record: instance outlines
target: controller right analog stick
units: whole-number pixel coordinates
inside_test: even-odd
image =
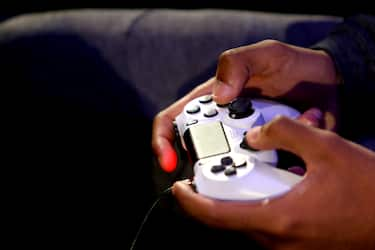
[[[242,97],[238,97],[238,98],[229,104],[228,108],[229,112],[229,116],[234,119],[240,119],[245,118],[253,114],[254,113],[254,109],[253,109],[251,100],[250,98]]]

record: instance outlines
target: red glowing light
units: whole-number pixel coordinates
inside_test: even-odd
[[[162,156],[161,159],[161,163],[160,163],[163,170],[169,173],[174,171],[176,169],[177,165],[177,155],[175,151],[171,149],[171,150],[166,151]]]

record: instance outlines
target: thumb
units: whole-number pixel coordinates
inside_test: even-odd
[[[255,127],[246,133],[246,140],[250,147],[263,150],[268,149],[282,149],[293,153],[303,159],[306,163],[323,150],[324,145],[322,145],[323,137],[327,132],[296,120],[293,120],[287,117],[279,116],[268,123],[262,126]]]
[[[220,104],[224,104],[228,103],[238,96],[244,87],[246,83],[250,77],[250,73],[247,64],[246,60],[242,57],[240,53],[233,49],[225,52],[220,56],[217,68],[216,75],[216,80],[213,86],[213,97],[214,101]]]
[[[310,109],[306,111],[297,118],[297,120],[307,125],[308,125],[316,127],[320,127],[323,121],[323,113],[320,109],[316,108],[310,108]]]

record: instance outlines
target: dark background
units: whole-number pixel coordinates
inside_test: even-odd
[[[97,247],[103,245],[107,249],[113,249],[112,245],[116,245],[120,239],[127,243],[133,238],[123,239],[124,227],[136,229],[149,206],[148,190],[152,188],[142,184],[152,182],[144,178],[142,183],[136,176],[150,176],[149,173],[134,173],[135,167],[152,165],[147,157],[129,158],[123,157],[124,153],[143,152],[143,148],[149,148],[149,140],[138,140],[138,133],[128,133],[135,131],[152,131],[143,120],[138,122],[132,117],[104,117],[96,115],[89,117],[79,114],[68,119],[57,112],[56,117],[47,116],[48,122],[43,123],[44,113],[30,118],[19,113],[15,114],[21,121],[16,129],[18,134],[15,141],[28,141],[21,149],[28,153],[23,156],[24,162],[19,165],[27,167],[24,180],[17,175],[17,180],[22,179],[24,185],[20,185],[20,193],[26,196],[14,195],[14,199],[21,202],[20,207],[15,201],[20,222],[30,222],[23,229],[29,236],[25,241],[30,245],[33,241],[40,245],[39,238],[50,249],[49,243],[70,245],[74,239],[78,238],[79,242],[77,246],[90,244]],[[0,0],[0,21],[19,14],[68,9],[91,8],[129,9],[140,8],[163,8],[186,9],[212,8],[217,9],[252,10],[256,11],[347,16],[360,12],[367,13],[372,10],[368,3],[357,1],[351,4],[343,1],[339,3],[319,0],[314,1],[266,0],[230,0],[219,3],[214,0],[153,0],[64,0],[15,0],[11,1]],[[54,49],[56,45],[45,39],[40,39],[39,50],[35,48],[25,52],[43,59],[43,55],[55,55],[61,65],[68,64],[74,60],[76,65],[86,65],[86,69],[95,69],[96,75],[102,76],[95,79],[99,82],[108,78],[109,71],[92,51],[81,48],[88,48],[71,38],[72,43],[64,43],[68,51],[81,51],[82,61],[77,61],[74,54]],[[75,74],[74,67],[65,67],[63,77],[57,77],[63,87],[65,83],[86,82],[95,85],[85,77],[90,76],[90,72]],[[21,103],[21,108],[30,107],[40,110],[46,106],[42,98],[34,108],[26,98]],[[18,71],[12,77],[13,81],[19,83],[22,79],[20,68],[16,67]],[[33,57],[20,51],[23,57],[23,65],[33,65],[26,60]],[[130,171],[132,181],[123,182],[124,171]],[[44,71],[53,75],[54,64],[48,64]],[[11,70],[7,71],[1,66],[3,79],[6,72],[12,74]],[[18,151],[13,159],[19,159],[21,155]],[[37,162],[36,168],[32,168],[30,162]],[[114,145],[111,147],[95,147],[98,145]],[[124,145],[130,149],[123,148],[117,148],[116,145]],[[35,225],[43,226],[42,230],[36,230]],[[51,112],[56,112],[56,106],[52,105]],[[104,134],[96,134],[99,127]],[[20,81],[14,80],[14,76],[21,77]],[[41,139],[40,134],[46,134],[45,138]],[[54,37],[52,41],[63,41]],[[91,124],[99,124],[92,129]],[[123,168],[126,164],[133,168]],[[129,94],[130,88],[123,91]],[[9,66],[11,61],[4,60]],[[56,127],[62,130],[56,133]],[[35,147],[37,141],[41,147]],[[50,138],[49,134],[58,135]],[[138,124],[146,124],[144,128]],[[150,134],[142,134],[147,138]],[[2,59],[7,58],[2,53]],[[60,72],[61,67],[55,67]],[[131,108],[137,114],[137,109]],[[32,119],[35,125],[29,123]],[[44,157],[39,157],[36,151]],[[55,159],[61,163],[55,164]],[[151,151],[144,154],[149,156]],[[74,76],[74,80],[67,77]],[[118,78],[111,81],[117,82]],[[48,54],[48,50],[54,51]],[[12,223],[17,227],[18,223]],[[133,208],[134,203],[138,206]]]
[[[22,13],[46,11],[51,10],[71,9],[82,8],[123,8],[127,9],[132,8],[169,8],[186,9],[209,8],[235,9],[265,11],[289,13],[323,14],[343,16],[351,15],[359,12],[366,13],[374,12],[370,6],[370,1],[335,1],[311,0],[307,1],[285,0],[235,0],[225,1],[203,0],[159,0],[155,1],[145,0],[134,0],[134,1],[120,0],[39,0],[28,1],[22,0],[6,0],[0,2],[0,18],[4,18]]]

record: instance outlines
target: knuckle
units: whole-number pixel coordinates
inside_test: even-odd
[[[281,215],[274,225],[274,234],[278,236],[285,237],[291,236],[291,235],[295,234],[299,227],[300,223],[299,223],[297,218],[293,216],[289,215],[283,215],[282,217]]]
[[[288,118],[284,116],[276,116],[274,119],[262,127],[262,134],[266,136],[267,137],[271,137],[281,129],[286,126],[289,122]]]
[[[167,116],[167,112],[164,110],[161,111],[154,116],[153,121],[154,123],[158,123],[157,122],[162,120]]]
[[[327,130],[322,130],[320,134],[320,138],[319,139],[321,143],[320,144],[320,149],[321,154],[328,154],[332,149],[333,148],[337,148],[337,147],[341,142],[340,136],[335,133],[335,132]]]
[[[262,40],[262,44],[267,47],[271,49],[283,49],[287,46],[285,44],[277,40],[271,39],[267,39],[263,41]]]
[[[219,57],[219,64],[227,64],[233,62],[238,55],[238,49],[234,48],[235,49],[229,49],[221,53]]]
[[[160,113],[157,113],[154,117],[152,122],[154,127],[158,124],[160,120],[162,120],[163,115],[164,117],[163,112],[158,112]]]

